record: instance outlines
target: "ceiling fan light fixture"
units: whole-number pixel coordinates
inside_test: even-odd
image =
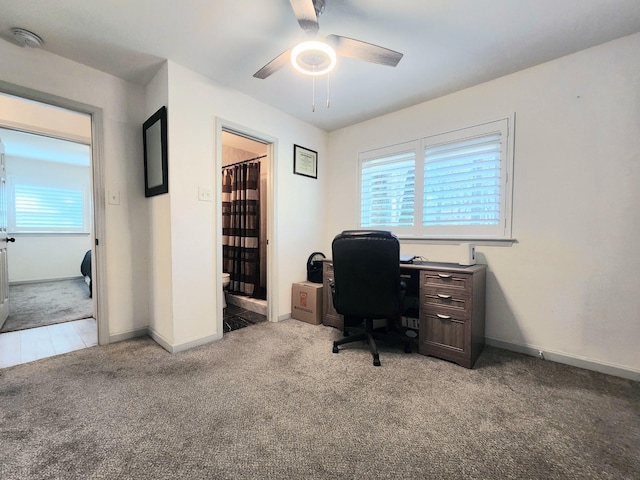
[[[319,41],[311,40],[302,42],[294,47],[291,52],[291,62],[294,68],[305,75],[318,76],[326,74],[335,69],[337,57],[334,49],[327,44]]]

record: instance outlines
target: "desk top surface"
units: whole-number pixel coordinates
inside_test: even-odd
[[[413,263],[401,263],[401,268],[414,269],[444,270],[470,273],[482,270],[486,268],[486,265],[482,264],[478,264],[469,266],[465,266],[454,263],[419,261],[413,261]]]
[[[400,263],[401,268],[422,270],[422,269],[455,271],[462,272],[471,273],[482,270],[486,268],[486,264],[478,264],[469,266],[465,266],[455,263],[420,261],[415,260],[411,263]],[[327,258],[322,261],[332,263],[332,259]]]

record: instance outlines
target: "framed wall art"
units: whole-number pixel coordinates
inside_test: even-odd
[[[317,179],[317,166],[318,156],[317,152],[294,144],[294,174],[305,176],[312,178]]]

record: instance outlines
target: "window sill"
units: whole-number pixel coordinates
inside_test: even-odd
[[[514,238],[475,238],[471,237],[459,238],[437,238],[435,237],[431,238],[425,237],[403,236],[399,235],[398,237],[402,243],[429,244],[456,245],[464,243],[471,243],[477,246],[512,246],[513,244],[519,242]]]

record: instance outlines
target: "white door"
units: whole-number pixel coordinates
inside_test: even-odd
[[[8,273],[7,250],[7,245],[9,241],[16,241],[12,238],[8,238],[7,233],[7,205],[5,155],[4,145],[0,139],[0,329],[3,326],[9,314],[9,296]]]

